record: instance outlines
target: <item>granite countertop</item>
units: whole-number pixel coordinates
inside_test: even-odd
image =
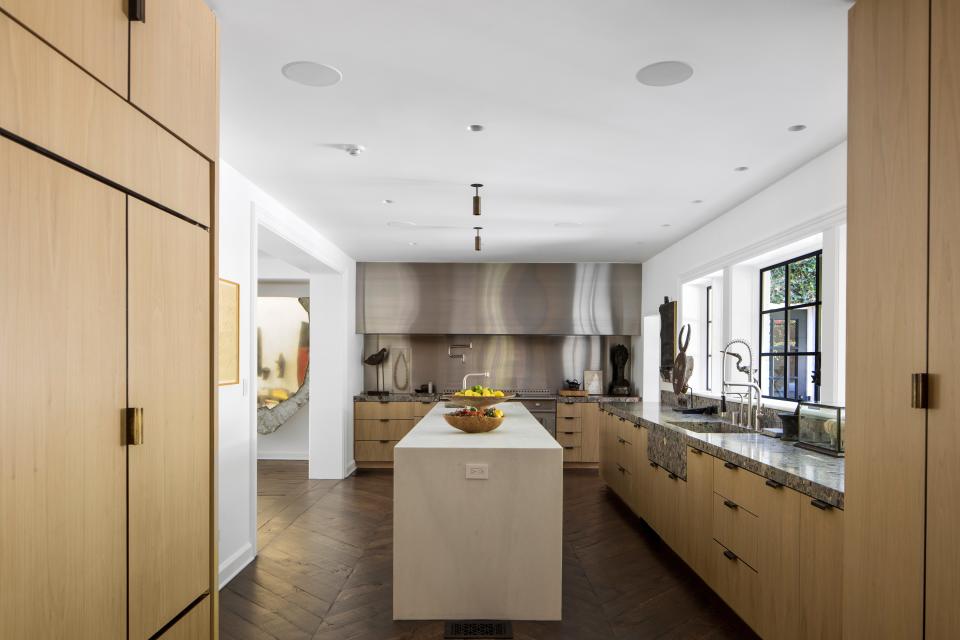
[[[844,507],[844,459],[809,451],[795,446],[794,442],[787,442],[751,431],[734,428],[732,433],[699,433],[670,423],[676,422],[699,423],[722,423],[717,416],[682,414],[668,406],[657,403],[604,403],[603,408],[612,414],[648,428],[648,456],[653,462],[686,479],[686,446],[692,447],[839,508]]]
[[[367,394],[354,395],[354,401],[359,402],[438,402],[442,394],[405,393],[391,393],[384,396],[379,396]],[[639,403],[641,398],[634,396],[625,397],[619,396],[599,396],[571,397],[555,395],[547,399],[555,399],[559,402],[566,403]]]

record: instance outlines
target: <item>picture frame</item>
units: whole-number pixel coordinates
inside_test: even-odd
[[[583,388],[587,393],[589,395],[603,395],[603,374],[602,370],[584,370],[583,377]]]
[[[224,386],[240,384],[240,325],[239,321],[240,305],[240,284],[220,277],[218,291],[218,364],[217,377],[219,386]]]

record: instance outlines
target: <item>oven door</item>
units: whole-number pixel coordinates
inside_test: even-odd
[[[519,400],[544,427],[553,437],[556,437],[556,400],[534,399]]]

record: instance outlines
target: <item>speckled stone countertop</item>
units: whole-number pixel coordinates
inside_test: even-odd
[[[682,414],[670,407],[656,403],[616,403],[604,403],[602,408],[612,414],[648,428],[648,456],[653,462],[686,479],[686,447],[690,446],[817,499],[842,509],[844,505],[844,459],[808,451],[787,442],[751,431],[734,429],[733,433],[699,433],[670,423],[680,422],[695,423],[722,423],[717,416]]]
[[[391,393],[384,396],[362,394],[354,396],[354,402],[422,402],[426,403],[431,402],[435,402],[439,400],[439,394],[401,393]]]
[[[570,404],[575,403],[638,403],[641,398],[634,396],[608,396],[602,395],[598,396],[594,395],[590,396],[558,396],[557,397],[558,402]]]

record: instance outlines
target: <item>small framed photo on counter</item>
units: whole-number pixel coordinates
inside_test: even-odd
[[[589,395],[602,395],[603,391],[603,379],[601,370],[585,370],[583,376],[583,387]]]

